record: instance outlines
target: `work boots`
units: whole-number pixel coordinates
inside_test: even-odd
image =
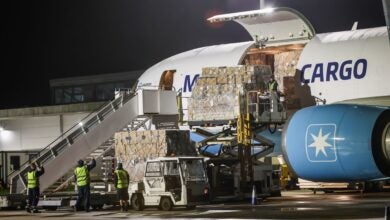
[[[42,213],[35,207],[31,207],[27,206],[26,209],[27,212],[32,213]]]
[[[127,212],[129,207],[128,204],[123,204],[125,205],[120,205],[120,211],[123,212]]]

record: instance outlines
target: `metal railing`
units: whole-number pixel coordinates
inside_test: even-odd
[[[128,102],[128,101],[137,94],[131,93],[124,93],[124,94],[115,99],[104,104],[96,111],[89,114],[45,147],[37,153],[37,155],[31,160],[43,165],[51,159],[54,158],[62,152],[68,147],[72,145],[79,137],[95,127],[109,115],[114,112],[124,104]],[[19,178],[22,180],[22,185],[26,186],[25,176],[28,171],[30,160],[21,165],[19,170],[15,170],[8,175],[8,180],[11,184],[11,193],[15,191],[17,182]]]
[[[257,122],[271,122],[275,119],[279,121],[278,117],[272,118],[276,116],[271,113],[286,112],[286,106],[284,96],[278,96],[278,94],[263,94],[257,91],[249,91],[246,93],[247,101],[246,99],[247,107],[247,112],[253,116]],[[268,111],[268,114],[262,114]]]

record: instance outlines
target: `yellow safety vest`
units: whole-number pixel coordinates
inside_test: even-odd
[[[128,183],[127,172],[123,170],[115,170],[115,174],[117,175],[117,184],[116,188],[120,189],[124,188],[128,188]]]
[[[268,89],[269,91],[273,91],[274,89],[274,88],[276,81],[272,81],[274,82],[268,84],[269,88]]]
[[[81,167],[77,167],[76,166],[75,173],[77,180],[77,186],[86,186],[89,182],[89,174],[87,166],[83,166]]]
[[[38,178],[36,174],[36,173],[35,169],[34,171],[29,171],[27,176],[28,178],[28,188],[34,188],[39,186],[39,182]]]

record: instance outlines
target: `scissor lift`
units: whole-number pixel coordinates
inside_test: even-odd
[[[242,184],[253,183],[254,179],[254,169],[253,167],[254,159],[251,154],[253,145],[251,141],[255,140],[261,144],[261,145],[266,147],[261,156],[263,157],[273,152],[274,143],[266,138],[260,135],[259,132],[268,128],[271,133],[275,132],[278,125],[283,124],[286,120],[287,116],[284,101],[277,92],[272,91],[265,94],[258,91],[244,91],[238,94],[239,98],[238,98],[240,109],[237,121],[237,141],[239,148],[240,172]],[[273,124],[273,129],[270,128]]]
[[[244,113],[248,113],[252,116],[251,121],[257,125],[277,124],[281,124],[285,122],[287,117],[286,109],[285,105],[284,96],[280,95],[276,91],[272,91],[267,93],[263,93],[258,91],[247,91],[245,95],[240,95],[244,98],[243,102],[245,102],[239,106],[245,107],[240,110]]]
[[[267,162],[263,163],[260,159],[265,157],[274,151],[274,143],[267,138],[261,135],[261,131],[269,129],[272,134],[276,130],[277,126],[284,123],[286,119],[286,110],[284,103],[276,93],[263,94],[257,91],[247,91],[238,94],[240,112],[231,127],[216,134],[212,134],[201,128],[197,128],[194,132],[208,137],[197,143],[198,150],[201,155],[212,157],[208,162],[214,166],[226,165],[230,167],[235,167],[239,176],[239,183],[234,183],[234,191],[229,194],[245,196],[251,191],[254,185],[259,192],[263,189],[262,193],[258,193],[258,196],[267,192],[273,194],[273,190],[279,186],[273,186],[272,180],[272,164]],[[218,151],[212,152],[209,148],[215,147],[217,145],[221,146]],[[209,168],[214,173],[223,168]],[[264,181],[259,185],[259,175],[263,176]],[[217,178],[213,173],[213,177],[208,177],[211,179],[220,179],[219,174]],[[223,184],[220,186],[216,187],[217,191],[221,187],[228,184]],[[232,179],[237,180],[235,175]],[[212,183],[213,187],[218,184]],[[273,129],[268,128],[273,127]]]

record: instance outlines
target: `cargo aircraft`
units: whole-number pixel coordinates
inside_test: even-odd
[[[194,49],[168,58],[147,69],[138,81],[138,88],[154,88],[175,89],[182,92],[183,96],[190,97],[193,88],[202,71],[202,67],[210,67],[242,65],[246,56],[251,53],[258,53],[272,56],[284,51],[297,51],[300,55],[295,67],[300,87],[309,89],[311,97],[317,97],[326,104],[312,106],[301,97],[301,104],[305,107],[296,112],[283,127],[281,153],[289,166],[299,177],[314,181],[364,181],[390,177],[390,52],[388,27],[380,27],[365,29],[356,29],[330,33],[316,34],[315,29],[303,15],[294,9],[280,7],[213,16],[207,20],[212,22],[235,21],[242,25],[253,38],[253,41],[210,46]]]

